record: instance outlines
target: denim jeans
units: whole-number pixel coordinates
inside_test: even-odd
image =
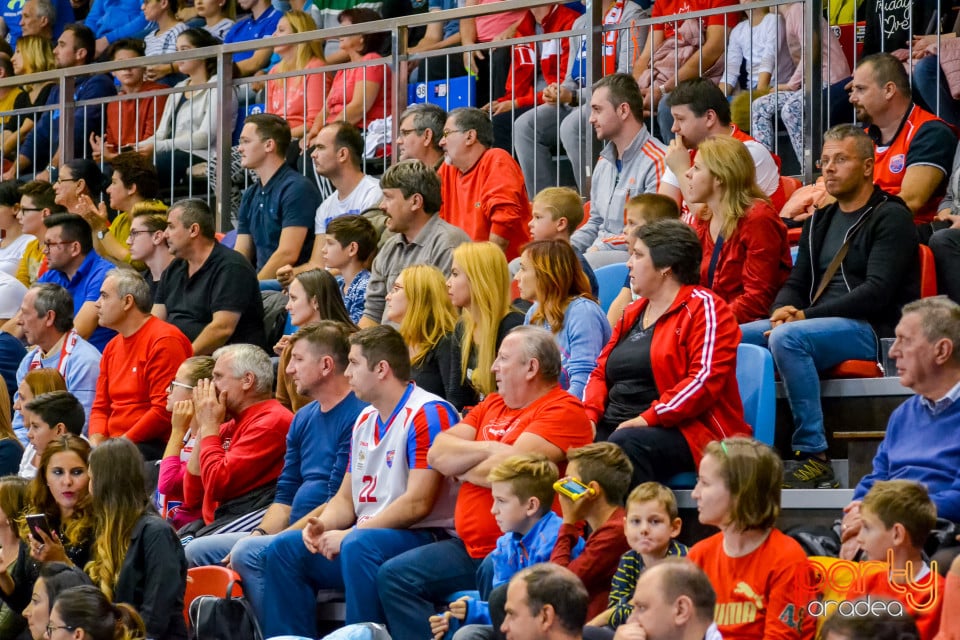
[[[251,535],[247,533],[227,533],[196,538],[185,547],[189,567],[217,565],[229,554],[232,568],[241,576],[244,594],[258,616],[262,610],[265,572],[265,551],[276,536]]]
[[[437,605],[446,605],[445,598],[456,591],[478,589],[478,584],[489,584],[490,576],[484,577],[478,570],[482,560],[469,557],[462,541],[458,539],[449,539],[412,550],[388,561],[381,568],[377,577],[377,586],[391,636],[399,639],[424,640],[431,637],[428,618],[437,612]]]
[[[768,338],[762,335],[772,327],[768,320],[761,320],[741,325],[742,342],[768,347],[781,377],[794,420],[794,429],[791,448],[802,453],[821,453],[827,449],[820,394],[819,372],[851,359],[864,360],[877,359],[878,342],[872,326],[865,321],[843,318],[816,318],[782,324],[771,331]]]
[[[960,110],[957,106],[957,101],[953,98],[949,86],[940,66],[939,56],[928,56],[916,62],[913,68],[913,78],[916,89],[928,110],[954,126],[960,125]]]
[[[266,550],[266,569],[260,622],[265,636],[294,635],[316,637],[316,592],[322,589],[341,589],[346,593],[346,625],[364,622],[384,622],[384,615],[377,593],[377,573],[386,560],[435,541],[435,531],[424,529],[397,530],[391,529],[354,529],[343,538],[340,553],[331,560],[309,551],[304,544],[301,530],[277,534]]]

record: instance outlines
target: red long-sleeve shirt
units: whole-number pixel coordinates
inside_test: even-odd
[[[101,361],[101,372],[89,421],[89,434],[102,434],[109,438],[124,436],[135,442],[169,439],[171,426],[169,413],[166,409],[167,389],[181,363],[193,354],[191,343],[175,326],[151,316],[143,326],[129,337],[117,335],[105,347]]]
[[[626,515],[624,508],[617,508],[608,520],[588,537],[582,553],[575,559],[571,560],[571,553],[582,535],[579,526],[563,523],[559,529],[557,541],[551,556],[551,562],[568,568],[580,578],[590,595],[587,615],[588,619],[595,617],[606,609],[612,578],[618,566],[620,557],[630,549],[624,534],[624,520]]]
[[[282,469],[286,447],[286,438],[293,414],[273,398],[250,406],[236,418],[221,425],[219,435],[206,436],[200,440],[200,477],[186,472],[183,481],[184,503],[195,504],[202,498],[204,521],[208,524],[213,521],[215,512],[220,503],[242,496],[278,478]]]

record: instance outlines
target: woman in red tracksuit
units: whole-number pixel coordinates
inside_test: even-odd
[[[745,423],[736,377],[736,354],[741,335],[737,322],[727,305],[712,292],[699,286],[701,247],[693,229],[678,220],[661,220],[638,228],[628,240],[632,245],[628,264],[632,289],[642,297],[628,306],[600,356],[583,395],[587,414],[596,426],[597,440],[609,440],[624,449],[634,466],[633,485],[652,480],[663,482],[678,473],[696,470],[707,442],[737,435],[751,435],[751,428]]]
[[[706,205],[694,225],[703,249],[699,284],[709,288],[727,303],[740,324],[770,317],[771,306],[777,293],[790,274],[792,262],[785,226],[770,201],[757,184],[754,161],[744,144],[730,136],[713,136],[700,144],[693,164],[686,174],[688,186],[685,201]]]
[[[506,83],[504,95],[481,108],[490,112],[494,128],[494,146],[512,152],[513,120],[535,106],[543,103],[542,90],[536,90],[538,77],[542,77],[541,87],[562,81],[568,64],[569,38],[557,38],[512,46],[512,64]],[[558,33],[572,29],[574,22],[580,15],[563,5],[555,4],[530,9],[517,26],[515,36],[519,38],[536,35],[538,24],[543,34]]]

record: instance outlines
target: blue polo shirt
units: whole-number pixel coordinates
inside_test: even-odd
[[[315,184],[284,163],[265,185],[255,183],[244,191],[239,209],[237,233],[251,235],[256,253],[256,267],[258,272],[277,249],[282,229],[288,227],[307,227],[307,233],[296,266],[309,260],[314,242],[316,212],[321,202],[321,196]]]
[[[50,282],[64,287],[73,297],[75,316],[86,302],[95,301],[99,298],[101,286],[108,272],[116,268],[114,264],[101,257],[92,250],[86,257],[72,279],[68,278],[62,271],[50,269],[39,278],[38,282],[43,283]],[[107,343],[116,335],[115,331],[99,326],[87,340],[102,352]]]
[[[263,39],[272,35],[276,29],[281,13],[271,6],[256,19],[252,14],[237,21],[224,36],[224,43],[232,43]],[[251,57],[255,50],[233,53],[233,62],[237,63]]]

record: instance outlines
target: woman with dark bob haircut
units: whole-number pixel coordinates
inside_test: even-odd
[[[725,303],[712,292],[698,285],[700,280],[701,246],[694,230],[678,220],[662,220],[637,228],[628,240],[630,258],[627,262],[632,290],[641,297],[626,308],[589,379],[584,394],[584,405],[591,420],[596,426],[597,440],[610,440],[624,449],[634,466],[632,486],[648,481],[666,481],[675,474],[696,470],[706,443],[731,436],[752,434],[745,421],[736,378],[736,352],[741,337],[737,321]]]

